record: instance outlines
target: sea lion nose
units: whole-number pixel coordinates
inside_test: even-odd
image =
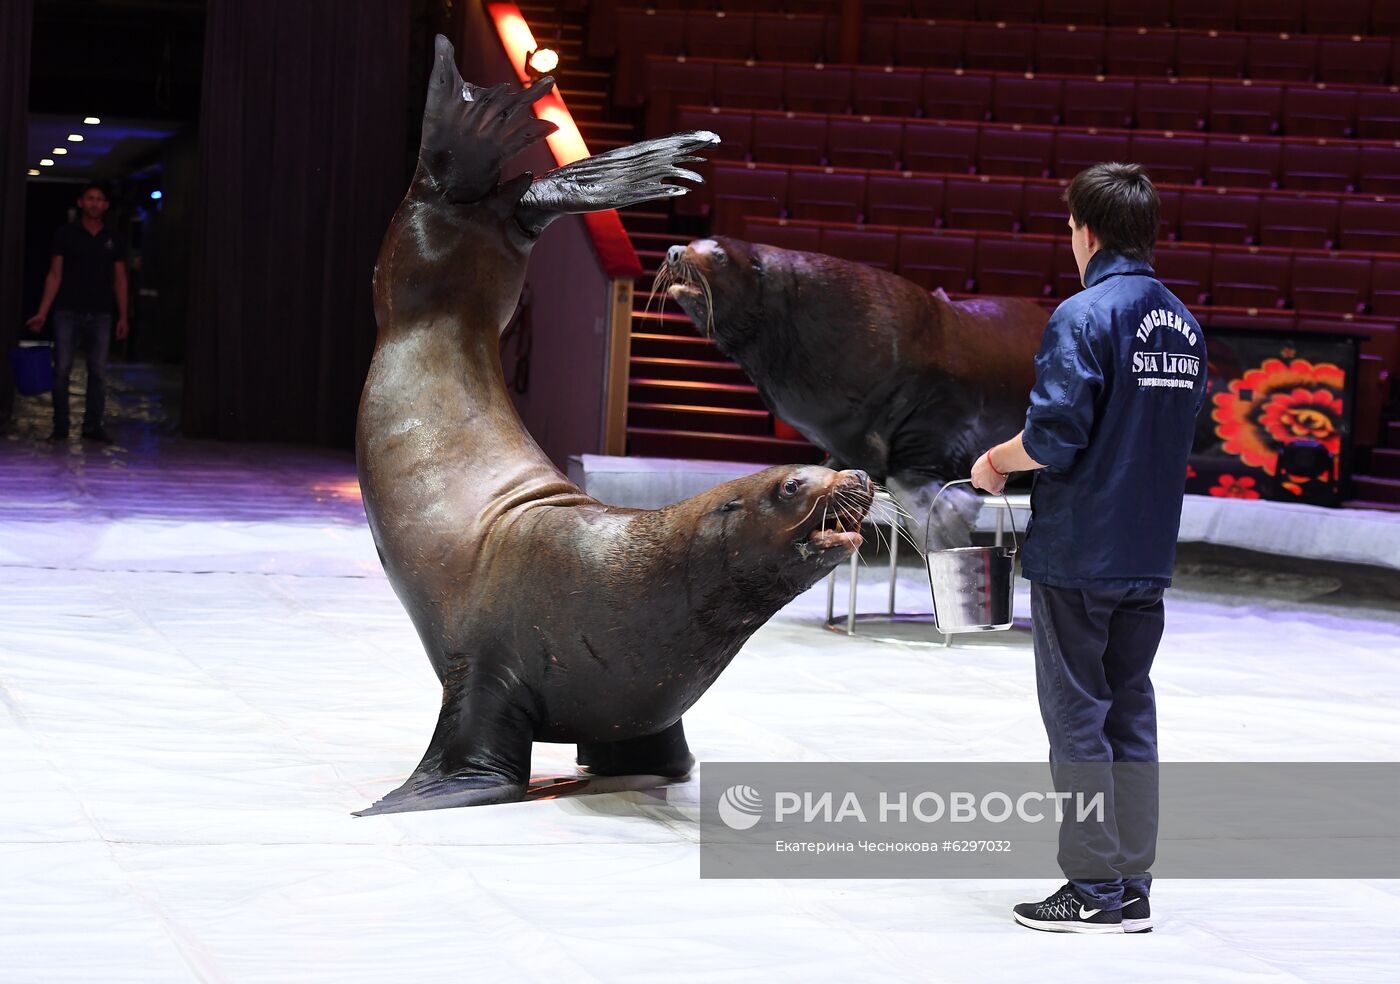
[[[851,474],[855,476],[862,485],[868,485],[870,480],[867,471],[857,469],[851,471]]]
[[[678,264],[682,261],[686,247],[680,245],[676,245],[669,248],[667,252],[667,261],[671,264]]]

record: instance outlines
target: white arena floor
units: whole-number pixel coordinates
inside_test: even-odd
[[[598,794],[476,809],[358,819],[349,815],[397,784],[419,759],[436,716],[439,689],[414,633],[380,570],[357,498],[350,458],[317,451],[189,443],[124,431],[116,448],[50,448],[23,436],[0,442],[0,982],[867,981],[1394,982],[1400,962],[1400,881],[1159,881],[1154,890],[1154,934],[1087,938],[1037,933],[1013,925],[1009,907],[1057,887],[1050,881],[701,881],[697,875],[696,780],[659,790]],[[1379,761],[1400,756],[1400,610],[1328,595],[1329,579],[1289,574],[1242,585],[1198,569],[1169,594],[1167,633],[1155,666],[1165,760]],[[836,634],[821,627],[826,591],[819,585],[762,628],[685,721],[698,760],[1042,760],[1045,752],[1027,637],[1008,634],[1009,647],[941,650]],[[901,608],[928,611],[927,589],[916,566],[902,569]],[[572,747],[536,745],[536,773],[571,773]]]

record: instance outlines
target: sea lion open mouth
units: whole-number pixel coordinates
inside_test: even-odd
[[[840,474],[836,483],[814,503],[811,516],[812,524],[806,535],[797,541],[797,548],[804,558],[815,552],[823,552],[844,547],[848,553],[859,549],[864,541],[859,529],[873,501],[874,487],[864,472],[845,472]]]

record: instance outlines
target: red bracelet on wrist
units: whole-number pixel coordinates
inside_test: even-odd
[[[1008,473],[1004,473],[997,469],[990,456],[990,450],[989,448],[985,454],[987,464],[997,476],[1004,479],[1008,477]]]

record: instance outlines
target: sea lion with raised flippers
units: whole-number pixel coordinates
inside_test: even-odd
[[[1023,426],[1025,409],[1034,378],[1034,358],[1049,315],[1030,300],[991,297],[954,301],[894,274],[858,262],[716,236],[671,248],[656,283],[725,354],[741,365],[772,412],[830,455],[833,466],[861,468],[889,488],[919,523],[916,536],[922,542],[923,523],[942,484],[968,475],[974,457]],[[931,531],[933,544],[952,546],[966,543],[981,504],[975,494],[959,488],[940,497]]]
[[[653,140],[567,165],[534,180],[527,174],[502,182],[502,166],[553,128],[533,117],[529,107],[553,85],[548,78],[521,92],[467,85],[458,74],[451,45],[439,36],[429,88],[418,169],[385,237],[373,281],[379,336],[358,413],[357,460],[366,513],[389,581],[408,611],[444,689],[441,712],[427,751],[409,779],[360,815],[478,805],[522,799],[525,795],[533,740],[577,743],[579,764],[593,774],[685,776],[693,764],[680,721],[757,627],[859,548],[859,526],[873,495],[867,475],[809,466],[769,468],[659,511],[606,507],[567,481],[526,432],[504,387],[497,342],[519,298],[532,245],[548,223],[561,214],[611,208],[685,193],[675,179],[700,180],[679,166],[719,138],[702,131]]]

